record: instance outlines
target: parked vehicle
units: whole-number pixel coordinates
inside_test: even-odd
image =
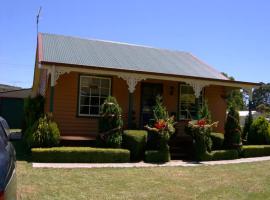
[[[15,150],[13,146],[10,141],[12,139],[12,135],[10,134],[10,130],[6,120],[1,117],[0,118],[0,200],[16,200],[16,188],[17,190],[16,181],[16,155]]]

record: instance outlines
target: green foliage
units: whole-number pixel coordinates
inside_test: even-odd
[[[145,152],[145,162],[152,163],[162,163],[169,162],[170,160],[170,153],[168,149],[163,149],[165,150],[149,150]]]
[[[162,102],[162,98],[161,96],[157,96],[156,99],[156,103],[154,107],[153,108],[153,112],[155,121],[157,121],[161,119],[165,119],[169,118],[169,116],[168,112],[166,108],[163,104]]]
[[[126,149],[130,150],[131,161],[132,160],[137,161],[143,159],[144,153],[146,147],[147,139],[147,131],[141,130],[125,130],[123,133],[123,140],[122,147]]]
[[[199,119],[204,119],[209,123],[211,123],[211,113],[210,113],[208,105],[207,100],[205,100],[202,105],[202,106],[199,111]]]
[[[123,124],[122,115],[121,117],[122,110],[119,105],[115,97],[109,96],[104,102],[101,107],[101,116],[99,119],[99,134],[97,138],[98,143],[102,146],[115,148],[119,148],[121,147],[122,139],[122,130]]]
[[[253,109],[257,108],[259,105],[263,105],[267,107],[269,107],[270,105],[270,83],[266,84],[261,83],[263,84],[258,88],[253,91],[253,99],[252,106],[253,104]]]
[[[33,98],[31,97],[30,96],[24,99],[24,118],[23,133],[27,129],[33,126],[33,125],[44,113],[44,103],[45,101],[43,96],[39,95]]]
[[[212,141],[212,149],[215,150],[219,150],[223,148],[224,138],[224,134],[222,133],[217,133],[211,132],[210,136]]]
[[[236,89],[229,91],[227,95],[226,102],[227,100],[227,107],[234,107],[238,110],[243,110],[247,107],[246,106],[243,99],[244,99],[243,93],[239,90],[241,89]],[[230,76],[227,74],[223,72],[222,74],[229,79],[233,81],[235,81],[234,77]]]
[[[31,149],[32,155],[32,160],[35,162],[46,162],[51,163],[49,162],[64,163],[119,163],[130,162],[130,154],[129,150],[121,149],[110,149],[108,148],[104,149],[100,148],[82,147],[55,147],[51,148],[35,148]]]
[[[250,145],[248,146],[243,146],[242,149],[241,155],[246,158],[251,157],[269,156],[270,156],[270,145]]]
[[[241,129],[239,121],[239,114],[234,107],[230,107],[229,110],[225,124],[224,144],[225,147],[229,149],[233,148],[238,147],[241,145]]]
[[[253,121],[250,127],[250,131],[249,131],[247,139],[249,144],[270,144],[270,126],[269,122],[265,119],[266,118],[261,116],[259,117]]]
[[[251,125],[253,121],[253,119],[251,111],[249,111],[249,115],[245,118],[245,122],[242,135],[242,139],[247,140],[247,137],[250,130]]]
[[[211,137],[212,127],[217,125],[217,123],[216,122],[212,124],[206,124],[206,122],[203,118],[202,120],[198,120],[190,121],[187,127],[186,128],[186,133],[192,137],[194,142],[193,145],[195,155],[195,159],[199,161],[202,160],[204,160],[204,156],[208,154],[207,153],[211,152],[212,148],[212,142]]]
[[[238,151],[236,150],[231,149],[233,150],[223,150],[213,151],[210,153],[211,157],[211,160],[231,160],[236,159],[240,156],[238,156]]]
[[[36,121],[32,127],[30,127],[26,130],[25,137],[28,147],[32,148],[33,147],[48,147],[57,146],[59,143],[60,137],[60,133],[57,124],[50,119],[45,115],[44,117],[40,117],[38,121]]]
[[[261,104],[257,106],[256,109],[257,111],[265,115],[268,115],[270,112],[270,105],[262,104]]]

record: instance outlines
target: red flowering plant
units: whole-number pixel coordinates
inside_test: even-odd
[[[210,135],[214,127],[217,127],[218,123],[219,122],[211,122],[210,115],[209,113],[207,104],[204,104],[200,111],[199,112],[199,120],[190,120],[186,129],[186,133],[192,136],[194,142],[195,155],[197,160],[202,160],[205,158],[203,158],[206,154],[211,152],[212,145],[212,141]]]
[[[159,96],[157,96],[156,101],[156,105],[153,107],[154,121],[155,122],[150,125],[146,125],[145,128],[151,133],[155,135],[159,138],[159,139],[155,141],[160,141],[156,145],[158,149],[169,149],[169,147],[167,143],[171,136],[171,135],[175,133],[174,122],[174,116],[169,117],[168,111],[166,109],[162,102],[162,98]]]

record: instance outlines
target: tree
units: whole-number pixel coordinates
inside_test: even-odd
[[[258,88],[253,91],[253,109],[257,109],[256,108],[261,105],[266,105],[264,106],[270,107],[270,83],[266,84],[262,83],[262,85]]]
[[[231,90],[227,95],[227,106],[229,107],[233,107],[237,109],[238,110],[245,110],[247,107],[244,101],[244,97],[243,92],[239,89],[233,89],[235,90]],[[227,74],[223,72],[221,73],[230,80],[235,81],[234,77],[230,76]]]

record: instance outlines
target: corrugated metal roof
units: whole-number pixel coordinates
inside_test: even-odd
[[[39,41],[42,50],[42,60],[38,61],[57,63],[60,63],[108,68],[135,71],[157,73],[172,75],[177,75],[217,79],[228,80],[221,73],[201,61],[189,53],[180,51],[176,51],[149,47],[115,42],[107,41],[84,39],[67,36],[57,35],[53,34],[41,33],[41,37],[42,41]]]
[[[19,89],[21,90],[16,90],[10,91],[0,92],[0,98],[4,97],[7,98],[25,98],[29,96],[30,96],[31,92],[31,89]]]

